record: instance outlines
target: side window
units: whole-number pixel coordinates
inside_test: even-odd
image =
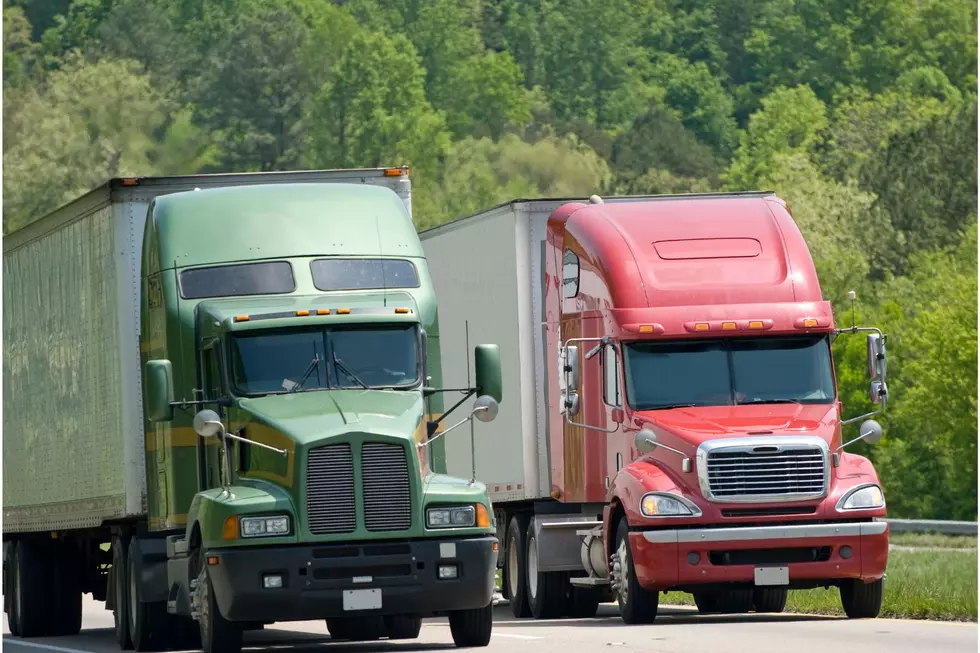
[[[619,372],[619,359],[615,345],[605,345],[603,352],[603,360],[602,360],[604,376],[603,385],[603,395],[605,403],[616,408],[622,407],[620,375]]]
[[[576,296],[579,291],[579,257],[569,249],[565,249],[563,257],[563,294],[564,298],[571,298]]]

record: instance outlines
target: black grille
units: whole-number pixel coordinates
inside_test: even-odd
[[[735,499],[785,497],[804,498],[822,496],[825,490],[825,473],[826,459],[823,451],[819,447],[799,446],[780,451],[770,447],[759,447],[763,451],[745,450],[718,450],[709,452],[707,458],[707,473],[709,488],[713,497],[720,499]]]
[[[356,513],[353,460],[350,444],[345,443],[320,447],[310,451],[307,466],[307,512],[310,531],[316,535],[351,533],[356,529]]]
[[[411,526],[412,514],[411,489],[407,455],[405,447],[399,444],[377,443],[364,443],[362,450],[362,460],[363,494],[365,527],[371,532],[408,530]]]
[[[708,557],[711,564],[719,566],[744,565],[785,564],[816,562],[821,562],[829,560],[831,555],[831,546],[813,547],[735,550],[723,551],[709,551]]]

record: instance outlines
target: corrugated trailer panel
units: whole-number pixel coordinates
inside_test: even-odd
[[[145,490],[140,452],[142,430],[133,385],[139,380],[138,305],[138,264],[134,271],[131,259],[139,257],[141,224],[132,229],[127,213],[113,209],[107,188],[102,202],[67,223],[4,254],[3,265],[4,409],[3,414],[4,530],[29,531],[94,526],[106,519],[142,513]]]

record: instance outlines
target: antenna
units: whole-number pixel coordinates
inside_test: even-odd
[[[851,303],[852,321],[852,329],[856,329],[856,319],[855,310],[856,292],[852,290],[848,292],[848,297]]]
[[[472,471],[470,483],[473,484],[475,481],[476,468],[475,451],[475,420],[470,419],[471,441],[471,455]],[[470,355],[468,320],[465,320],[465,340],[467,367],[467,387],[471,387],[470,362],[469,353]]]

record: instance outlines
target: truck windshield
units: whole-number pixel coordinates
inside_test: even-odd
[[[830,404],[835,400],[835,394],[830,345],[827,335],[802,337],[762,338],[676,342],[641,342],[625,343],[627,400],[635,410],[652,410],[686,406],[733,405],[779,403]]]
[[[363,325],[355,327],[251,332],[235,336],[231,343],[231,374],[236,394],[250,395],[318,390],[332,388],[411,388],[419,381],[418,330],[416,326],[385,326]]]

